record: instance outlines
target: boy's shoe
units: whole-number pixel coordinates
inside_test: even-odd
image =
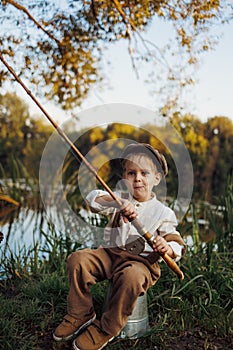
[[[96,317],[95,313],[92,314],[82,319],[77,319],[69,315],[69,314],[65,315],[65,316],[61,324],[58,326],[53,334],[53,339],[57,341],[66,341],[74,337],[75,336],[82,330],[89,325],[94,321]]]
[[[95,320],[92,324],[87,327],[78,337],[78,338],[73,341],[73,349],[76,350],[99,350],[104,348],[114,337],[114,336],[108,334],[101,329],[99,321]]]

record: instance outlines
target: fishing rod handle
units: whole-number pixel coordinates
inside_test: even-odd
[[[168,266],[170,268],[176,273],[180,280],[182,280],[184,279],[184,275],[175,261],[166,253],[159,253],[160,257],[161,256]],[[152,249],[153,247],[153,237],[142,225],[138,219],[134,219],[131,223],[132,223],[139,233],[144,237],[146,241],[150,246]]]
[[[141,223],[138,219],[130,220],[129,218],[129,220],[133,226],[137,229],[138,233],[143,237],[153,250],[153,235],[150,234]],[[175,261],[166,253],[159,253],[159,254],[163,259],[171,270],[175,273],[181,281],[184,279],[184,275]],[[110,189],[109,193],[112,197],[117,203],[120,208],[122,204],[119,198]]]

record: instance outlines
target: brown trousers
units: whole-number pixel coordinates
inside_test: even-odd
[[[138,296],[146,293],[147,289],[156,283],[160,276],[160,268],[157,262],[151,262],[146,258],[131,254],[119,248],[100,248],[94,250],[88,249],[81,250],[71,254],[68,258],[67,263],[68,276],[70,285],[70,289],[67,299],[68,305],[67,310],[70,315],[76,318],[81,318],[93,312],[93,304],[90,286],[94,285],[98,282],[107,279],[112,281],[112,292],[107,307],[100,320],[102,329],[107,333],[115,336],[119,334],[122,328],[126,325],[128,318],[132,313]]]

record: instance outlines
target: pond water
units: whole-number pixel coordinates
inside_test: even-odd
[[[106,224],[106,218],[100,218],[98,215],[89,213],[83,209],[76,215],[69,215],[70,213],[62,212],[62,214],[58,211],[56,207],[50,207],[45,210],[36,211],[30,208],[20,207],[8,213],[4,210],[0,210],[0,230],[3,234],[4,238],[0,246],[0,255],[5,254],[7,255],[12,252],[15,254],[21,250],[26,248],[26,251],[34,246],[36,242],[40,242],[41,246],[45,243],[46,237],[50,237],[53,230],[58,234],[64,237],[69,236],[73,240],[77,242],[82,246],[87,246],[91,247],[100,245],[103,234],[103,228]],[[185,235],[185,240],[188,246],[192,247],[193,241],[191,232]],[[202,219],[199,224],[203,224]]]
[[[56,234],[64,237],[69,236],[81,245],[90,247],[99,245],[101,242],[103,228],[97,226],[103,226],[100,218],[87,212],[83,209],[76,215],[69,217],[69,213],[61,213],[54,207],[47,208],[47,210],[36,211],[30,208],[21,207],[9,212],[5,209],[0,210],[0,230],[4,237],[0,247],[0,254],[4,254],[9,255],[12,251],[15,255],[23,249],[28,250],[34,246],[36,242],[39,242],[42,247],[45,242],[46,238],[51,236],[52,232],[56,232]]]

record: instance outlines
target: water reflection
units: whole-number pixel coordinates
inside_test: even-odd
[[[82,209],[75,215],[70,216],[70,211],[60,210],[54,206],[47,206],[46,210],[43,208],[36,210],[29,207],[19,207],[8,206],[0,209],[0,230],[4,236],[0,246],[0,252],[7,255],[11,252],[16,253],[22,248],[28,249],[33,248],[36,242],[39,242],[42,246],[45,242],[46,237],[50,237],[53,230],[64,237],[70,237],[73,242],[77,242],[82,247],[96,247],[103,243],[103,229],[106,225],[107,219],[96,214],[92,214]],[[195,238],[192,219],[191,217],[186,217],[186,220],[183,220],[180,227],[180,231],[187,244],[191,249],[199,242],[199,244],[215,240],[215,234],[208,226],[206,220],[199,219],[197,223],[198,225],[197,232],[197,237]]]
[[[4,238],[1,244],[1,251],[7,254],[7,250],[14,252],[17,252],[21,247],[32,248],[37,241],[43,245],[46,236],[50,237],[52,229],[53,230],[58,233],[62,233],[63,237],[68,236],[78,243],[82,246],[87,246],[91,247],[101,245],[103,234],[103,227],[105,223],[95,215],[91,215],[84,210],[80,210],[79,213],[71,218],[64,211],[62,214],[54,207],[38,210],[34,210],[31,208],[24,207],[14,208],[9,208],[0,209],[0,230],[3,234]]]
[[[36,239],[40,241],[42,237],[41,232],[42,230],[48,233],[48,223],[44,218],[44,213],[41,211],[36,213],[33,209],[21,207],[11,211],[6,216],[6,211],[4,211],[4,216],[1,215],[1,231],[4,235],[3,245],[6,247],[9,246],[12,251],[15,251],[17,247],[24,245],[24,244],[29,247],[32,246]]]

